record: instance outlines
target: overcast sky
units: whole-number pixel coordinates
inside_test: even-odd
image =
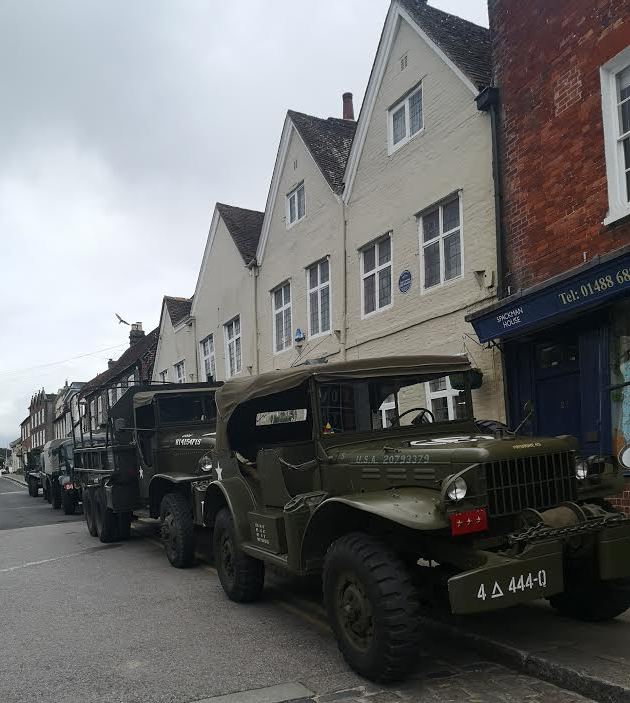
[[[0,447],[17,437],[31,394],[41,387],[53,393],[67,380],[87,380],[106,367],[107,357],[118,357],[128,343],[128,328],[117,323],[115,311],[128,321],[142,321],[146,331],[157,325],[162,295],[192,295],[215,201],[263,210],[285,113],[290,108],[321,116],[341,116],[341,93],[353,91],[357,115],[389,3],[385,0],[246,0],[230,3],[207,0],[0,0],[0,319]],[[431,0],[430,4],[487,26],[486,0]]]

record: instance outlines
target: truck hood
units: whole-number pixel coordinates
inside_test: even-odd
[[[578,446],[577,440],[570,436],[548,437],[496,437],[488,434],[478,433],[457,434],[439,433],[429,436],[424,431],[415,437],[405,431],[405,437],[394,437],[390,435],[379,440],[372,439],[330,448],[328,452],[329,459],[334,463],[355,464],[411,464],[480,463],[577,450]]]

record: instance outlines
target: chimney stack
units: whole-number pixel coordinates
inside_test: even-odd
[[[354,121],[354,117],[353,96],[351,92],[347,92],[342,95],[343,105],[343,119],[345,120]]]
[[[109,358],[107,363],[108,365],[108,369],[111,369],[114,364],[115,363],[113,359]]]
[[[142,322],[136,322],[131,324],[131,330],[129,336],[130,346],[132,346],[142,339],[146,335],[142,328]]]

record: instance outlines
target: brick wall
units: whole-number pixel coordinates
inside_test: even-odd
[[[612,228],[601,225],[608,211],[608,202],[603,135],[599,68],[630,43],[630,0],[489,0],[496,84],[501,92],[503,129],[502,140],[505,209],[504,218],[506,242],[506,283],[514,292],[574,267],[598,254],[614,250],[629,242],[630,222],[624,220]]]
[[[626,479],[625,486],[623,492],[618,496],[611,498],[610,501],[615,508],[630,516],[630,479]]]

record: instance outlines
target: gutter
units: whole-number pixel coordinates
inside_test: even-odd
[[[254,296],[254,347],[255,353],[254,364],[254,375],[259,374],[259,358],[258,319],[258,283],[259,267],[256,258],[253,258],[247,266],[254,278],[253,288]]]
[[[497,298],[501,300],[504,296],[505,256],[504,250],[503,205],[503,192],[500,153],[500,138],[499,134],[500,124],[500,118],[499,111],[500,107],[499,90],[494,86],[486,86],[475,99],[478,110],[489,113],[491,120],[492,150],[492,165],[494,188],[494,198],[496,245],[497,273]]]

